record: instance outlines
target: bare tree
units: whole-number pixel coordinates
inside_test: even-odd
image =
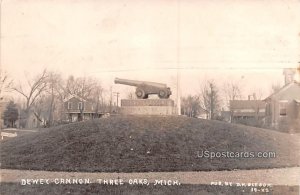
[[[257,100],[262,100],[265,94],[264,95],[264,90],[262,88],[258,88],[260,89],[257,89],[255,93],[253,93],[254,99]]]
[[[11,88],[13,83],[13,80],[9,78],[8,74],[0,70],[0,100],[3,99],[3,93],[6,92],[10,91]]]
[[[281,87],[280,83],[276,82],[278,83],[273,83],[271,86],[271,94],[278,92],[281,88]]]
[[[200,95],[200,99],[201,107],[202,107],[204,111],[206,111],[208,120],[209,119],[216,119],[218,116],[220,109],[220,103],[219,92],[215,83],[213,80],[209,80],[202,85]]]
[[[57,112],[58,118],[61,121],[65,118],[63,117],[64,113],[64,100],[70,95],[68,91],[67,82],[67,80],[62,79],[61,75],[59,74],[55,74],[57,75],[53,78],[57,79],[55,80],[54,89],[55,99],[57,102],[55,106],[56,107],[55,111]]]
[[[242,95],[242,92],[240,84],[237,82],[230,81],[225,83],[224,83],[223,87],[223,91],[227,102],[229,102],[231,100],[241,99]]]
[[[51,126],[53,124],[54,116],[54,111],[57,105],[56,106],[57,103],[62,105],[65,97],[65,89],[64,91],[62,87],[63,85],[63,81],[60,74],[58,73],[53,72],[49,72],[47,81],[48,81],[47,93],[49,97],[48,99],[47,97],[47,105],[48,109],[47,124]]]
[[[188,95],[187,97],[183,97],[181,100],[181,114],[185,115],[189,117],[195,117],[199,115],[202,109],[200,105],[200,101],[198,96],[194,96]]]
[[[127,94],[127,99],[136,99],[137,98],[135,92],[133,91],[129,91]]]
[[[254,115],[255,119],[255,123],[254,126],[261,127],[262,125],[262,121],[261,114],[262,116],[261,112],[266,109],[266,106],[264,101],[262,101],[263,97],[263,91],[261,88],[257,90],[257,93],[253,93],[253,97],[255,101],[254,102],[252,106],[253,111],[254,109],[255,117]]]
[[[99,104],[99,100],[102,94],[102,88],[99,88],[99,84],[97,80],[91,77],[84,77],[74,78],[74,76],[70,76],[67,81],[66,87],[66,91],[71,95],[76,95],[85,100],[93,100],[95,99],[94,95],[96,94],[96,98],[98,103],[97,107]],[[82,103],[82,107],[78,110],[80,110],[80,115],[79,120],[82,120],[83,118],[83,114],[84,106]]]
[[[45,91],[47,87],[47,83],[48,75],[46,70],[43,70],[43,72],[35,77],[34,79],[28,79],[27,77],[26,82],[27,86],[22,85],[20,81],[16,87],[15,85],[12,89],[23,96],[25,98],[26,102],[25,107],[25,111],[26,125],[27,127],[27,118],[28,120],[30,110],[41,95]]]
[[[67,80],[67,82],[66,89],[68,93],[72,95],[76,95],[80,97],[85,99],[89,99],[91,96],[94,89],[97,84],[97,82],[94,78],[88,77],[84,77],[74,78],[74,76],[70,76]]]
[[[228,109],[229,108],[230,113],[230,117],[231,121],[233,117],[233,112],[230,106],[230,101],[235,101],[233,100],[241,99],[242,97],[242,92],[240,84],[237,82],[231,81],[229,81],[223,84],[223,91],[225,98]]]
[[[48,96],[45,94],[43,94],[36,100],[32,106],[32,111],[34,115],[38,122],[37,125],[37,127],[40,127],[40,124],[43,123],[44,127],[46,124],[44,119],[49,115],[49,111],[48,108],[51,101],[49,100],[50,96]]]
[[[93,103],[95,103],[96,107],[95,105],[95,112],[96,114],[101,111],[102,113],[104,110],[104,101],[103,94],[104,90],[100,82],[96,81],[94,81],[95,83],[94,88],[93,88],[91,93],[93,98],[91,99]]]

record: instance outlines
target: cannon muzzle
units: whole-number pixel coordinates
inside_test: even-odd
[[[131,80],[125,79],[115,78],[115,83],[118,84],[122,84],[132,86],[137,86],[142,84],[142,82],[140,81]]]

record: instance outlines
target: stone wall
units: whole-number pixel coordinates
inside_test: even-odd
[[[121,106],[170,106],[174,107],[174,101],[170,99],[136,99],[132,100],[128,99],[122,99],[121,102]]]
[[[124,99],[122,100],[121,101],[121,108],[120,113],[124,115],[175,115],[177,114],[177,110],[174,106],[174,101],[169,99],[142,99],[130,100]]]

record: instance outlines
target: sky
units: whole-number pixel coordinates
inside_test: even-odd
[[[177,86],[177,75],[179,75],[180,90],[182,96],[199,93],[200,87],[206,80],[213,79],[221,88],[224,82],[232,81],[240,83],[243,88],[244,97],[255,92],[267,96],[270,92],[270,86],[274,83],[283,83],[282,68],[295,68],[299,65],[300,57],[300,0],[275,0],[271,1],[263,0],[244,1],[230,0],[217,1],[195,0],[155,0],[151,1],[141,0],[124,1],[118,0],[107,1],[101,0],[39,0],[1,0],[1,68],[7,72],[14,80],[22,82],[46,68],[51,71],[61,72],[65,78],[69,75],[80,76],[92,76],[100,80],[103,85],[107,90],[111,87],[121,93],[121,98],[126,98],[128,91],[134,91],[134,88],[113,84],[114,77],[168,83],[174,94],[171,98],[176,98]]]

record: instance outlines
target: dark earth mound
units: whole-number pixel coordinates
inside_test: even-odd
[[[20,136],[1,142],[1,168],[18,169],[48,170],[52,171],[125,172],[164,171],[188,171],[211,170],[252,169],[299,166],[300,157],[299,136],[286,134],[268,130],[224,123],[223,122],[181,117],[112,117],[110,118],[81,122],[40,130],[40,132]],[[216,152],[276,152],[276,158],[241,157],[199,158],[197,154],[205,150]]]

